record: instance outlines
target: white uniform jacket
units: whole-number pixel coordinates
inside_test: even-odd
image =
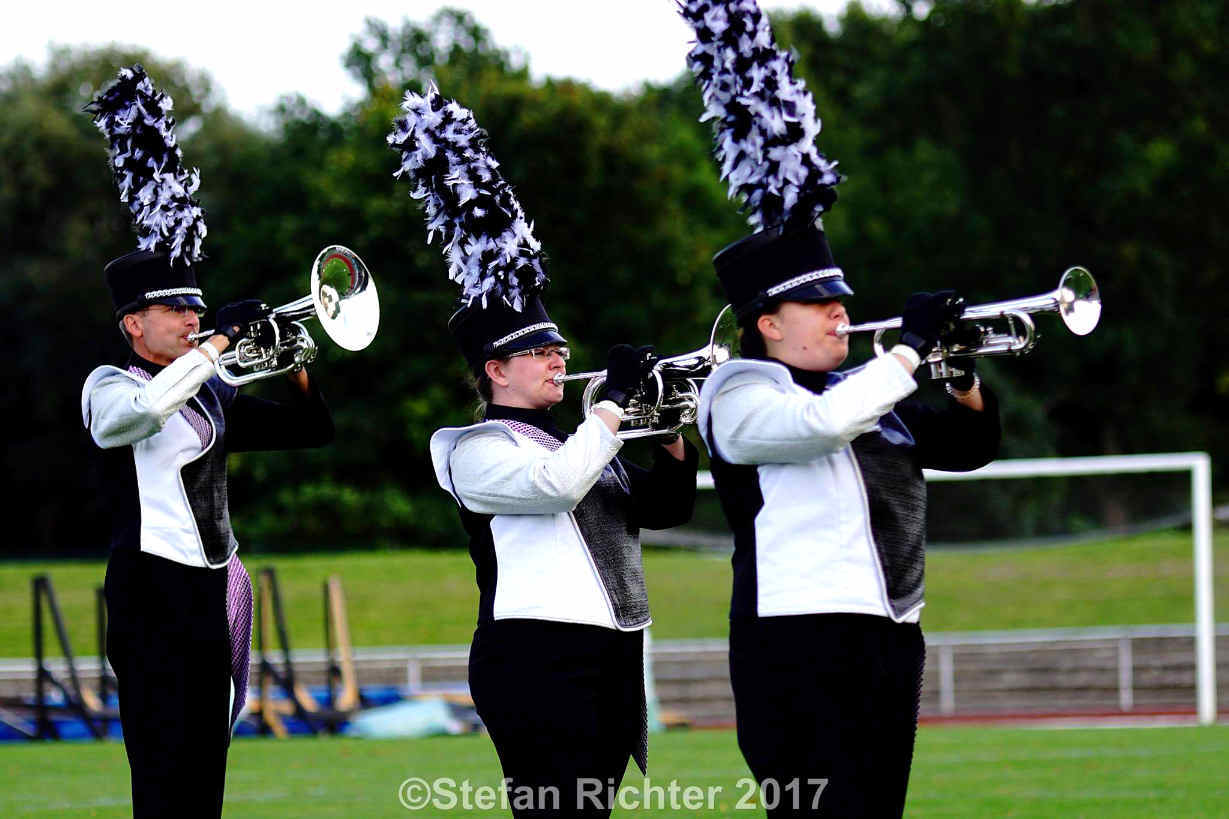
[[[797,375],[821,384],[813,390],[799,383],[784,364],[763,360],[737,360],[721,366],[702,386],[698,425],[710,452],[715,484],[736,539],[731,617],[762,617],[839,612],[880,615],[902,622],[917,622],[923,602],[926,493],[922,467],[959,471],[977,468],[996,457],[1000,435],[997,399],[983,386],[984,411],[978,413],[952,401],[940,411],[906,399],[916,388],[916,382],[892,355],[885,355],[851,372]]]
[[[771,616],[839,612],[893,616],[871,527],[870,514],[861,471],[850,444],[856,437],[876,429],[880,418],[917,388],[914,379],[894,358],[887,356],[874,360],[819,396],[794,382],[787,368],[775,362],[742,359],[723,365],[703,384],[698,423],[713,460],[714,478],[736,537],[734,616]],[[916,621],[920,602],[896,617]],[[750,467],[746,470],[722,469],[726,465]]]
[[[163,368],[135,357],[129,369],[103,365],[89,373],[80,397],[83,423],[103,452],[105,492],[112,516],[112,549],[135,549],[189,566],[217,568],[225,565],[238,546],[231,530],[227,497],[226,456],[229,452],[321,446],[333,438],[331,415],[312,380],[310,396],[286,405],[243,395],[217,378],[213,362],[201,351],[193,349]]]
[[[480,588],[479,623],[511,618],[543,619],[629,630],[642,629],[650,623],[639,544],[639,527],[664,528],[688,520],[694,503],[696,454],[693,447],[684,462],[660,456],[650,472],[615,459],[622,443],[597,416],[590,416],[562,444],[530,424],[490,420],[468,427],[439,429],[431,438],[430,449],[438,483],[456,500],[469,535]]]
[[[190,351],[147,380],[126,369],[110,366],[97,367],[87,378],[82,391],[82,419],[96,445],[105,450],[131,446],[135,478],[135,514],[127,515],[126,540],[135,537],[140,550],[189,566],[217,568],[226,564],[237,545],[229,530],[228,510],[212,509],[212,499],[190,492],[182,471],[197,463],[204,467],[218,438],[215,416],[220,416],[221,397],[211,394],[198,398],[202,385],[215,375],[214,363],[201,351]],[[210,421],[210,436],[206,446],[181,409],[191,401],[198,415]],[[219,513],[227,516],[224,542],[215,542],[222,533],[211,531],[210,523]]]

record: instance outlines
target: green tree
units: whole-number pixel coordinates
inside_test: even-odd
[[[291,224],[342,237],[363,255],[377,279],[384,318],[377,341],[362,355],[330,355],[321,377],[333,402],[345,451],[305,454],[314,467],[293,480],[280,455],[258,457],[262,476],[286,475],[275,504],[236,502],[236,519],[272,544],[285,520],[295,518],[309,495],[338,513],[323,533],[335,544],[376,542],[457,545],[464,542],[452,503],[436,486],[427,449],[429,435],[441,425],[470,422],[475,399],[460,356],[445,326],[460,291],[447,279],[440,247],[427,245],[423,215],[406,182],[392,179],[399,159],[384,143],[405,87],[419,91],[430,77],[446,95],[473,109],[548,255],[548,305],[578,352],[578,366],[601,369],[606,348],[619,341],[658,344],[665,353],[697,348],[721,305],[708,260],[715,246],[738,235],[740,220],[724,202],[724,191],[712,173],[708,135],[697,125],[698,101],[678,88],[646,91],[642,96],[616,96],[573,82],[532,83],[525,68],[492,46],[485,31],[469,18],[442,12],[421,28],[410,22],[395,30],[372,22],[350,53],[348,65],[370,87],[369,97],[335,120],[297,104],[282,108],[279,127],[283,148],[299,167],[293,202],[309,202],[311,208],[271,216],[290,238]],[[457,56],[452,33],[461,32],[472,59]],[[234,467],[235,481],[244,481],[247,462]],[[396,71],[374,72],[376,66],[396,66]],[[575,418],[575,400],[563,412]]]
[[[1221,85],[1229,20],[1222,4],[1197,0],[1160,4],[1141,2],[1024,3],[1019,0],[937,1],[925,16],[876,19],[851,6],[836,37],[804,14],[778,20],[778,30],[799,48],[802,71],[826,99],[819,105],[848,179],[831,223],[839,257],[853,273],[859,309],[881,316],[900,312],[890,304],[912,290],[954,285],[976,302],[1044,292],[1068,264],[1084,264],[1097,275],[1107,309],[1102,324],[1090,338],[1072,338],[1051,319],[1038,319],[1045,338],[1032,357],[984,366],[989,382],[1007,394],[1004,455],[1070,455],[1198,449],[1225,452],[1226,368],[1215,339],[1217,319],[1226,309],[1223,189],[1229,173],[1224,137],[1229,115]]]
[[[116,67],[142,61],[176,99],[180,134],[208,132],[217,110],[208,78],[176,62],[164,62],[145,52],[107,48],[82,51],[57,47],[41,75],[19,61],[0,71],[0,103],[7,115],[0,119],[0,233],[10,261],[8,274],[0,279],[0,305],[6,318],[0,337],[9,356],[9,385],[0,398],[0,413],[14,434],[4,448],[5,493],[13,526],[11,550],[25,552],[98,547],[97,529],[80,525],[104,517],[91,492],[97,461],[87,456],[88,441],[81,424],[78,396],[86,374],[97,364],[118,355],[122,342],[113,322],[101,270],[104,261],[135,247],[134,234],[119,203],[106,166],[105,143],[81,108],[96,91],[114,78]]]
[[[710,263],[712,254],[748,231],[711,158],[711,135],[690,76],[616,95],[574,81],[532,81],[523,55],[499,46],[471,15],[446,9],[423,23],[369,21],[344,58],[365,96],[335,117],[288,96],[264,131],[226,111],[205,74],[147,53],[113,49],[58,50],[42,71],[17,62],[0,70],[0,235],[14,264],[0,283],[1,340],[13,363],[0,406],[12,436],[2,455],[14,553],[102,550],[108,512],[97,505],[98,459],[78,416],[79,389],[90,368],[127,355],[111,316],[101,266],[135,244],[105,163],[105,145],[80,107],[124,65],[140,60],[173,96],[186,161],[200,168],[209,229],[201,278],[211,306],[254,295],[278,305],[305,294],[309,265],[322,245],[342,242],[359,253],[375,274],[383,312],[381,333],[362,354],[340,352],[315,328],[322,355],[312,369],[334,409],[339,435],[332,448],[298,453],[253,453],[231,458],[232,512],[245,549],[461,544],[453,503],[435,485],[425,445],[434,428],[469,421],[474,399],[445,323],[457,295],[437,246],[427,246],[422,214],[384,141],[403,94],[431,82],[476,113],[547,254],[549,308],[577,350],[573,368],[600,369],[613,342],[653,343],[665,354],[701,346],[722,300]],[[858,295],[849,302],[859,320],[898,315],[908,292],[954,285],[977,303],[1047,291],[1068,264],[1088,265],[1103,288],[1106,316],[1094,335],[1075,339],[1044,316],[1039,351],[1024,359],[983,364],[984,379],[1005,396],[1005,457],[1209,449],[1221,464],[1228,453],[1229,368],[1217,342],[1227,308],[1225,207],[1229,110],[1223,90],[1229,12],[1211,0],[1033,3],[1020,0],[937,0],[881,17],[852,4],[832,29],[807,11],[774,16],[777,39],[794,49],[823,121],[820,146],[848,176],[824,225]],[[1083,526],[1091,499],[1070,487],[1029,499],[987,488],[981,516],[1000,531],[1041,531],[1050,519]],[[276,398],[285,386],[263,381],[252,390]],[[577,412],[575,389],[561,410],[565,426]]]

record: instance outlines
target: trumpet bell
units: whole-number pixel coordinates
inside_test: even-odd
[[[1085,268],[1076,266],[1068,269],[1061,278],[1055,296],[1060,316],[1067,327],[1073,334],[1081,336],[1087,335],[1093,331],[1099,322],[1101,314],[1101,302],[1098,288],[1090,272]]]
[[[358,351],[368,346],[376,334],[379,323],[379,303],[374,281],[367,267],[354,252],[340,245],[329,245],[320,252],[313,263],[310,275],[310,293],[292,302],[274,308],[267,318],[251,325],[244,336],[218,358],[215,368],[219,377],[227,384],[235,387],[297,370],[315,360],[318,349],[302,321],[315,317],[332,340],[344,349]],[[214,334],[214,329],[193,334],[193,339],[198,341]]]
[[[711,362],[710,371],[738,356],[739,325],[732,305],[726,305],[719,313],[714,323],[710,336],[708,349],[710,353]]]
[[[359,256],[344,246],[330,244],[320,252],[312,266],[310,283],[312,303],[321,326],[337,345],[349,351],[358,351],[367,347],[375,337],[379,326],[379,302],[376,287],[368,269]]]

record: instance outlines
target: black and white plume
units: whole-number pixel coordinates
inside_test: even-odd
[[[696,31],[696,44],[687,56],[688,65],[702,93],[705,111],[700,121],[714,120],[715,153],[721,166],[721,178],[728,181],[730,199],[741,198],[750,224],[756,231],[779,224],[810,224],[831,206],[837,197],[834,187],[840,180],[835,163],[823,156],[814,144],[821,128],[812,97],[803,80],[793,77],[793,56],[777,49],[768,21],[753,0],[679,0],[679,12]]]
[[[142,250],[162,250],[171,260],[194,264],[202,258],[201,245],[207,232],[202,209],[193,197],[200,184],[199,170],[185,169],[174,131],[175,121],[170,115],[173,105],[172,97],[156,89],[140,64],[120,69],[117,80],[93,99],[85,108],[109,143],[110,162],[121,199],[130,209],[138,235],[138,248]]]
[[[401,156],[401,164],[394,176],[407,176],[413,184],[412,198],[424,200],[429,243],[437,230],[442,236],[449,278],[462,286],[462,301],[470,305],[477,299],[485,308],[489,299],[500,299],[520,312],[526,297],[541,290],[547,282],[540,247],[509,184],[502,178],[497,161],[487,152],[487,134],[478,125],[471,111],[453,100],[445,100],[433,86],[423,95],[407,91],[401,107],[405,114],[397,119],[387,141]]]

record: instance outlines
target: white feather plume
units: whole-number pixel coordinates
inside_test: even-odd
[[[688,65],[700,88],[705,108],[701,121],[714,121],[716,155],[731,198],[741,198],[750,225],[757,230],[783,223],[811,222],[835,202],[835,186],[840,180],[835,163],[822,155],[815,144],[821,125],[805,82],[793,76],[793,57],[777,49],[768,21],[753,0],[681,0],[678,11],[696,31],[696,43],[688,55]]]
[[[429,243],[439,231],[448,265],[448,277],[462,286],[462,301],[471,305],[476,299],[485,307],[489,299],[501,299],[519,312],[528,296],[540,291],[547,282],[540,245],[536,240],[510,185],[502,178],[497,161],[487,151],[487,135],[478,125],[472,112],[455,101],[443,98],[433,86],[423,95],[408,91],[401,106],[404,115],[396,119],[387,141],[401,156],[401,164],[394,176],[406,176],[413,185],[411,196],[424,202]]]
[[[140,64],[119,70],[117,80],[94,98],[85,108],[108,141],[110,162],[121,199],[129,208],[138,234],[138,249],[165,251],[172,261],[180,260],[192,265],[203,258],[201,245],[207,233],[203,212],[195,196],[200,184],[199,170],[183,168],[182,154],[174,134],[173,102],[170,96],[156,89]]]

